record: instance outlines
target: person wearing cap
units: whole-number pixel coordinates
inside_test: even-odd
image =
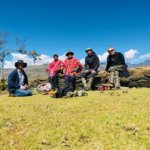
[[[66,66],[64,71],[65,77],[65,87],[67,88],[66,92],[67,90],[73,92],[75,89],[76,76],[82,71],[82,66],[79,60],[73,57],[74,53],[70,51],[69,50],[66,54],[67,57],[64,61],[65,66]]]
[[[53,56],[54,60],[49,64],[46,70],[47,73],[48,71],[49,75],[49,82],[51,83],[52,87],[52,91],[56,92],[54,91],[56,90],[57,91],[59,87],[58,80],[58,75],[65,67],[65,63],[64,65],[63,61],[59,60],[59,58],[57,54],[54,54]]]
[[[116,52],[114,48],[112,47],[111,46],[108,50],[109,55],[108,55],[107,59],[107,63],[105,71],[110,73],[109,80],[107,84],[104,84],[104,85],[117,88],[117,89],[120,88],[120,82],[119,73],[122,72],[125,67],[127,67],[125,63],[125,60],[123,54],[119,52]]]
[[[29,90],[28,85],[28,79],[26,74],[24,70],[22,69],[27,67],[27,63],[23,63],[25,62],[21,60],[18,60],[15,64],[16,69],[11,72],[8,77],[8,90],[10,95],[13,96],[31,96],[32,94],[31,90]]]
[[[92,85],[96,74],[100,64],[99,62],[99,58],[98,57],[95,53],[92,48],[87,48],[85,52],[87,53],[87,55],[85,59],[85,66],[83,72],[81,74],[81,79],[85,90],[91,90]],[[86,80],[87,76],[90,76],[88,83],[87,82]]]

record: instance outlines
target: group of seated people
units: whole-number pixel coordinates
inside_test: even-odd
[[[76,86],[76,76],[79,76],[81,79],[83,84],[83,88],[86,92],[87,91],[91,90],[92,85],[96,74],[97,74],[100,63],[99,59],[95,52],[94,52],[92,48],[87,48],[85,51],[87,55],[85,58],[85,63],[84,68],[78,59],[74,57],[74,53],[72,51],[68,51],[66,54],[66,59],[63,61],[60,60],[57,54],[53,55],[54,60],[49,64],[46,70],[46,71],[49,75],[49,82],[51,83],[53,92],[56,93],[57,97],[61,97],[58,95],[64,95],[68,92],[72,92],[75,90]],[[27,67],[27,64],[22,60],[18,60],[15,64],[16,69],[11,72],[8,77],[8,90],[11,96],[30,96],[33,94],[32,93],[28,86],[28,79],[26,74],[23,68]],[[124,57],[122,53],[118,52],[116,52],[114,48],[110,47],[108,51],[107,63],[105,71],[110,73],[109,79],[107,83],[103,86],[108,86],[113,87],[119,89],[120,87],[120,74],[126,66]],[[59,73],[64,73],[65,85],[62,89],[59,88],[59,84],[58,80],[59,76]],[[87,77],[89,77],[88,82],[87,81]]]

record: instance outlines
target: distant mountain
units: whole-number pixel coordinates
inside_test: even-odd
[[[127,63],[128,67],[131,68],[142,67],[146,66],[150,66],[150,60],[146,60],[146,61],[136,64]]]
[[[38,79],[38,78],[42,79],[46,79],[48,76],[48,75],[45,71],[47,65],[46,64],[44,65],[40,65],[30,66],[25,69],[25,70],[28,75],[29,80]],[[147,60],[138,64],[134,64],[128,63],[127,62],[128,68],[135,68],[139,67],[150,66],[150,60]],[[7,79],[8,74],[14,69],[5,69],[4,72],[4,77],[6,77]],[[100,66],[99,70],[104,70],[106,66],[106,63],[102,63]]]
[[[33,66],[30,66],[26,68],[25,69],[26,74],[27,73],[29,80],[36,79],[41,78],[39,79],[44,79],[48,77],[48,74],[45,72],[46,68],[47,65],[37,65]],[[4,72],[4,77],[6,77],[7,79],[8,74],[13,70],[15,69],[5,69]]]
[[[133,64],[128,62],[126,63],[128,66],[128,68],[130,68],[143,67],[150,66],[150,60],[146,60],[146,61],[136,64]],[[106,66],[106,63],[102,63],[100,66],[100,70],[104,70]]]

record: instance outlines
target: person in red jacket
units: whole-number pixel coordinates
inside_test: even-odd
[[[64,65],[63,61],[59,60],[58,55],[56,54],[54,55],[53,56],[54,60],[49,64],[46,70],[47,73],[48,71],[49,75],[49,82],[50,82],[52,86],[52,90],[58,90],[59,86],[58,81],[58,73],[60,73],[62,69],[63,70],[65,67],[65,63]]]
[[[67,91],[71,91],[72,93],[75,89],[76,75],[80,74],[82,70],[82,66],[80,62],[75,58],[73,57],[74,53],[70,51],[69,50],[66,54],[67,57],[64,62],[65,66],[66,66],[64,71],[65,75],[65,84],[67,88],[66,92]]]

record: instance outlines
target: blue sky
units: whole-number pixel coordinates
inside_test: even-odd
[[[7,31],[13,33],[21,38],[26,38],[28,39],[26,43],[28,50],[32,49],[36,49],[38,53],[49,55],[52,55],[57,52],[60,56],[70,49],[75,52],[75,56],[81,59],[85,56],[84,50],[88,47],[92,47],[96,52],[97,54],[102,55],[106,51],[109,46],[112,46],[123,53],[131,49],[138,51],[135,55],[134,60],[132,59],[129,61],[133,61],[136,59],[136,62],[140,61],[135,58],[144,55],[149,54],[150,50],[150,10],[149,8],[150,4],[150,0],[128,0],[124,1],[118,0],[12,0],[0,0],[1,7],[0,10],[0,31]],[[148,56],[144,59],[150,59]]]

